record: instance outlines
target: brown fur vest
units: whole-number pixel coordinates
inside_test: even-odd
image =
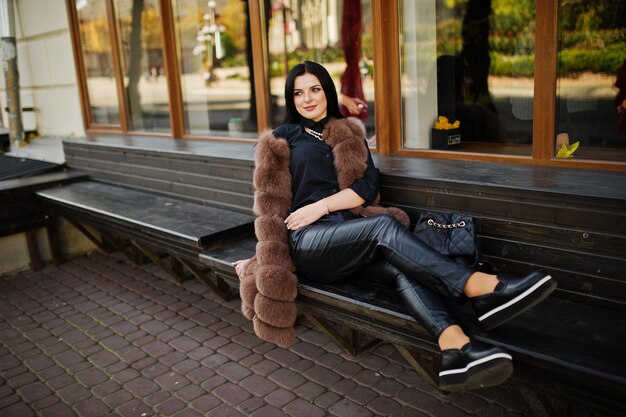
[[[255,233],[258,240],[255,259],[250,263],[244,272],[240,287],[243,314],[253,322],[255,332],[260,338],[284,347],[290,346],[295,338],[294,324],[297,316],[296,301],[298,280],[295,267],[290,256],[287,233],[284,220],[288,215],[292,204],[291,177],[289,169],[290,151],[286,140],[274,137],[269,130],[260,135],[256,149],[255,168],[253,179],[255,189],[253,210],[257,216],[255,223]],[[364,145],[365,130],[361,121],[355,118],[329,121],[323,132],[324,140],[331,146],[340,189],[346,188],[363,175],[367,166],[368,153]],[[353,209],[354,213],[364,216],[386,213],[392,214],[403,224],[408,227],[410,218],[399,208],[385,208],[375,205]]]

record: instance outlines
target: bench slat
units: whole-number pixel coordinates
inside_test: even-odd
[[[231,236],[235,236],[251,227],[254,220],[252,216],[215,207],[187,202],[154,194],[91,181],[85,181],[57,188],[38,191],[37,195],[49,201],[105,219],[110,219],[134,227],[148,230],[158,235],[175,236],[182,241],[201,247],[210,239],[218,239]]]

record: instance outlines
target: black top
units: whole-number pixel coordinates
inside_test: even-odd
[[[323,141],[307,133],[303,128],[307,127],[321,133],[328,120],[328,117],[318,122],[302,118],[299,124],[283,124],[273,131],[275,137],[284,138],[288,142],[291,154],[290,159],[290,172],[292,176],[292,212],[308,204],[313,203],[338,192],[339,190],[337,175],[333,162],[332,148]],[[379,182],[379,171],[374,165],[369,149],[364,137],[363,145],[368,149],[368,156],[367,167],[363,177],[357,180],[349,187],[368,203],[372,203],[378,194]]]

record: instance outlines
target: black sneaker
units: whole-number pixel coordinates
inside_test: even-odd
[[[472,341],[460,349],[448,349],[442,351],[441,360],[441,369],[439,373],[439,388],[446,391],[461,391],[487,387],[498,385],[506,381],[513,373],[512,356],[499,347],[485,345],[478,342]]]
[[[557,284],[550,275],[540,271],[536,271],[522,278],[514,278],[504,275],[497,275],[500,282],[493,293],[471,298],[473,308],[484,330],[490,330],[504,323],[534,306],[543,300],[555,290]]]

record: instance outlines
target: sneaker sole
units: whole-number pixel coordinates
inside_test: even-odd
[[[544,277],[531,287],[516,297],[479,317],[478,320],[486,331],[491,330],[519,315],[541,302],[551,294],[556,289],[557,284],[549,274]]]
[[[507,354],[502,353],[500,354],[492,355],[484,361],[474,366],[468,365],[468,367],[462,369],[446,371],[440,373],[439,384],[439,388],[446,391],[453,392],[484,388],[499,385],[509,379],[513,372],[513,365],[511,356]],[[480,362],[475,360],[473,363]]]

